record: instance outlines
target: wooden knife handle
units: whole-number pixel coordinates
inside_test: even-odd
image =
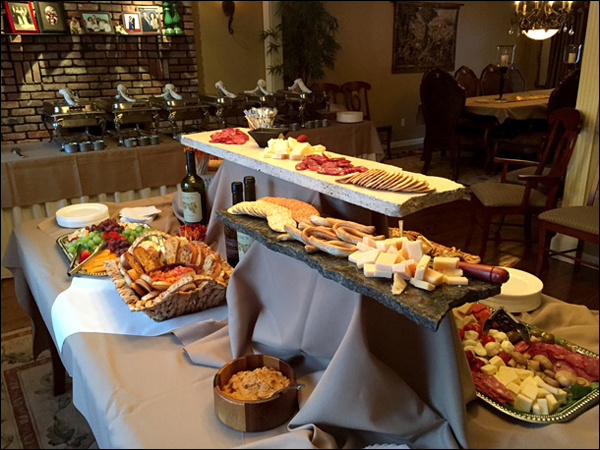
[[[497,283],[505,283],[509,278],[509,273],[506,269],[496,266],[468,263],[459,261],[458,268],[462,269],[464,273],[476,278]]]

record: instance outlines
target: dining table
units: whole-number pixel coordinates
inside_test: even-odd
[[[488,116],[495,117],[500,124],[504,123],[507,119],[519,120],[540,119],[546,119],[548,103],[552,89],[545,89],[543,90],[534,90],[522,92],[504,94],[500,100],[498,94],[483,96],[476,96],[467,98],[465,104],[464,110],[469,113],[482,116]]]
[[[532,447],[597,448],[599,411],[597,404],[563,423],[530,424],[505,415],[478,398],[452,312],[445,315],[434,331],[364,295],[324,276],[300,260],[278,252],[256,241],[234,269],[226,291],[226,319],[192,323],[160,335],[136,335],[95,331],[73,332],[54,350],[73,380],[73,403],[88,420],[100,448],[362,448],[369,445],[404,444],[412,448],[528,448]],[[213,407],[213,380],[218,369],[232,359],[253,353],[273,355],[290,362],[304,388],[299,391],[299,409],[285,424],[268,431],[253,433],[233,430],[219,421]],[[56,345],[54,306],[73,285],[66,273],[68,262],[55,241],[64,232],[51,217],[22,223],[12,232],[3,262],[14,274],[17,298],[36,326],[36,354],[45,346]],[[206,242],[221,250],[224,239],[215,211],[224,205],[231,182],[248,175],[256,176],[258,196],[290,197],[310,202],[323,211],[343,217],[366,220],[373,212],[328,192],[297,185],[294,180],[225,160],[208,188],[208,197],[211,213]],[[598,312],[542,295],[541,307],[518,317],[598,353]],[[107,206],[112,217],[117,217],[120,207],[155,205],[162,211],[150,226],[173,233],[180,226],[174,214],[175,194]],[[123,301],[109,288],[103,289],[89,313],[109,301]],[[97,283],[111,286],[109,279]],[[374,205],[383,209],[385,201]]]

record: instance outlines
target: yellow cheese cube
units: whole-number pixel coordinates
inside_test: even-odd
[[[532,405],[531,411],[533,414],[540,415],[542,414],[541,411],[539,404],[538,404],[536,400]]]
[[[435,257],[433,261],[433,269],[439,271],[450,270],[457,269],[459,261],[459,257]]]
[[[522,389],[521,394],[531,399],[532,401],[536,399],[538,395],[538,387],[535,385],[531,385],[533,384],[526,383],[525,385],[521,385]]]
[[[533,402],[533,399],[527,397],[522,394],[518,394],[514,404],[515,409],[516,409],[523,412],[530,413]]]
[[[427,268],[425,271],[424,277],[423,279],[428,282],[436,286],[443,284],[444,280],[444,275],[441,273],[430,268]]]
[[[534,376],[534,372],[526,369],[514,369],[516,373],[522,381],[528,378],[532,378]]]
[[[541,414],[544,415],[548,415],[549,413],[548,404],[546,399],[544,398],[540,398],[536,400],[539,406]]]
[[[560,406],[559,402],[557,400],[554,395],[550,394],[545,397],[545,398],[547,402],[548,408],[549,413],[552,414],[556,412]]]
[[[499,368],[502,366],[506,366],[503,359],[497,356],[495,356],[490,359],[490,364],[493,364]]]
[[[512,382],[507,385],[506,384],[507,389],[516,395],[519,395],[521,392],[521,387],[517,384]]]
[[[493,375],[497,372],[498,368],[498,367],[492,364],[487,364],[483,366],[480,369],[481,372],[489,375]]]

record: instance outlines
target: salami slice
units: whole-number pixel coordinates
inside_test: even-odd
[[[226,129],[218,131],[214,133],[210,136],[210,143],[219,143],[231,145],[243,145],[249,140],[249,136],[238,129],[230,128],[226,128]]]
[[[491,398],[500,404],[504,404],[509,401],[513,401],[510,391],[498,380],[494,376],[475,371],[471,371],[477,390]]]
[[[593,357],[570,351],[563,347],[555,344],[549,344],[540,342],[530,343],[529,354],[533,356],[540,355],[546,356],[553,364],[556,370],[565,370],[574,373],[576,376],[584,378],[591,382],[599,380],[599,360]]]
[[[305,162],[301,162],[297,164],[296,163],[295,169],[299,171],[307,170],[308,168],[307,164]]]

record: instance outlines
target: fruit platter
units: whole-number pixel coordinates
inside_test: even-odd
[[[567,421],[599,401],[599,356],[593,352],[583,348],[532,325],[518,321],[503,309],[494,310],[480,303],[468,303],[453,310],[463,347],[477,391],[477,396],[493,407],[514,418],[531,423],[555,423]]]
[[[152,230],[148,225],[135,223],[121,223],[113,219],[108,219],[98,223],[82,228],[58,238],[57,243],[72,265],[84,264],[77,274],[89,276],[107,276],[103,262],[121,256],[140,235]]]

